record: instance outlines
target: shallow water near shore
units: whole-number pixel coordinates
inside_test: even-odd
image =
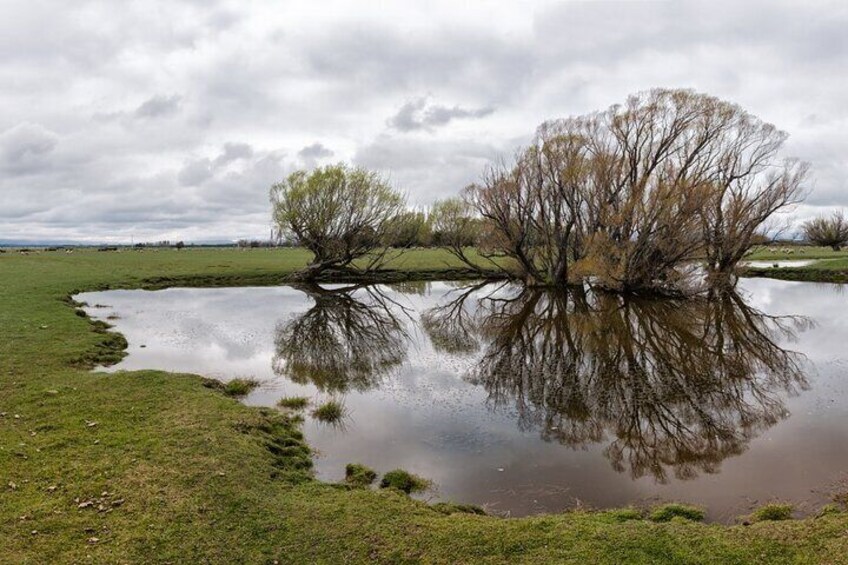
[[[330,398],[343,401],[347,415],[337,426],[319,422],[305,409],[304,434],[314,450],[317,477],[331,482],[343,479],[345,463],[360,462],[382,472],[401,467],[432,480],[437,487],[422,498],[479,504],[491,512],[515,516],[585,507],[602,508],[680,501],[706,506],[709,520],[731,522],[757,505],[776,500],[793,502],[801,513],[815,512],[835,491],[848,489],[848,299],[836,285],[744,278],[737,294],[685,301],[630,299],[588,291],[560,293],[529,291],[505,284],[434,283],[364,286],[343,285],[107,291],[77,295],[93,318],[107,320],[129,340],[128,357],[105,371],[156,369],[200,374],[218,379],[255,378],[262,384],[243,400],[250,405],[274,406],[282,396],[308,396],[313,407]]]

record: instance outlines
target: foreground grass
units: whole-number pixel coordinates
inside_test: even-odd
[[[175,252],[2,254],[0,263],[0,563],[339,563],[343,562],[430,563],[848,563],[848,514],[831,512],[817,519],[758,522],[748,527],[707,525],[678,518],[656,524],[633,511],[577,512],[522,519],[505,519],[433,508],[390,489],[375,490],[320,483],[309,477],[309,453],[295,424],[275,410],[249,409],[197,376],[148,371],[112,374],[90,373],[85,365],[114,355],[121,342],[76,314],[66,298],[71,292],[103,288],[157,287],[169,284],[271,284],[303,265],[308,256],[300,250],[206,250]],[[443,253],[422,250],[408,255],[397,267],[427,273],[449,261]]]

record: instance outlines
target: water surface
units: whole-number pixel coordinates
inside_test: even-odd
[[[836,285],[752,279],[743,281],[739,293],[683,302],[629,299],[592,292],[544,293],[501,284],[476,285],[443,283],[365,286],[324,286],[113,291],[81,294],[90,315],[111,321],[129,340],[129,356],[108,371],[155,369],[197,373],[220,379],[255,377],[263,384],[245,399],[248,404],[274,406],[281,396],[307,395],[316,403],[329,398],[342,398],[349,414],[340,426],[329,426],[306,416],[303,430],[315,453],[316,474],[323,480],[340,481],[347,462],[361,462],[381,472],[400,467],[432,479],[438,487],[424,497],[478,504],[493,512],[514,515],[559,511],[581,505],[600,508],[678,500],[705,505],[711,520],[730,521],[764,501],[790,500],[802,511],[813,511],[848,479],[848,351],[848,304]]]

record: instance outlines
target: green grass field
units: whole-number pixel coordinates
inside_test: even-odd
[[[248,408],[197,376],[148,371],[112,374],[92,373],[84,366],[101,355],[114,355],[114,349],[102,346],[109,337],[77,313],[66,297],[77,291],[107,288],[155,287],[170,284],[271,284],[304,264],[308,256],[301,250],[200,250],[104,253],[91,251],[0,254],[0,563],[516,563],[848,563],[848,512],[835,512],[815,518],[734,526],[707,525],[676,518],[658,524],[631,510],[600,512],[581,511],[514,520],[449,511],[449,505],[435,509],[397,492],[320,483],[309,476],[309,454],[296,425],[276,410]],[[424,271],[444,267],[448,257],[437,251],[414,251],[397,263],[396,268]]]
[[[798,245],[772,245],[768,246],[760,246],[753,249],[751,254],[746,258],[752,260],[794,260],[817,259],[837,259],[848,258],[848,249],[844,249],[840,251],[834,251],[830,248],[826,247],[822,247]]]

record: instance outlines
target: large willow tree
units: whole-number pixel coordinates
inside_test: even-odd
[[[478,241],[479,252],[511,275],[533,285],[566,285],[590,279],[603,287],[620,291],[687,291],[688,273],[696,261],[704,261],[711,281],[730,282],[736,266],[779,211],[799,201],[808,169],[806,164],[778,157],[787,134],[753,116],[734,104],[691,91],[658,89],[630,96],[625,103],[597,113],[548,122],[540,126],[532,144],[518,153],[513,163],[491,168],[480,182],[468,188],[463,198],[472,215],[482,220]],[[455,220],[457,232],[469,224]]]

